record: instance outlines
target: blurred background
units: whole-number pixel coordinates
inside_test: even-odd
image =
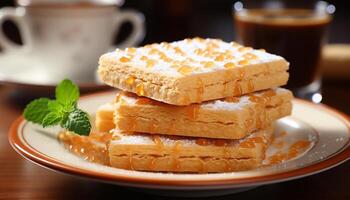
[[[143,13],[146,19],[146,28],[147,32],[141,45],[155,42],[179,40],[188,37],[192,37],[196,36],[205,37],[221,38],[226,41],[231,41],[235,39],[235,32],[232,17],[232,12],[233,0],[165,0],[145,0],[141,1],[137,0],[125,0],[121,8],[128,8],[137,10]],[[329,43],[350,43],[350,38],[348,34],[350,33],[350,13],[348,9],[348,2],[343,0],[332,0],[327,2],[336,5],[336,12],[330,28]],[[14,24],[8,22],[3,26],[9,36],[15,40],[20,43],[20,38]],[[120,41],[127,36],[131,28],[130,24],[125,23],[116,41]],[[15,0],[0,0],[0,7],[11,6],[15,5]]]

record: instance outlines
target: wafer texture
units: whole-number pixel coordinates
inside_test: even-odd
[[[105,83],[111,86],[159,101],[175,105],[188,105],[194,103],[199,103],[210,100],[233,96],[239,96],[243,94],[279,86],[286,84],[289,75],[287,71],[289,63],[279,56],[267,53],[261,50],[255,50],[249,47],[245,47],[233,42],[227,43],[217,39],[207,39],[195,38],[169,43],[153,44],[138,48],[129,48],[125,50],[118,50],[102,55],[99,61],[98,73],[101,80]]]
[[[114,103],[110,102],[102,105],[98,108],[96,112],[95,123],[96,130],[99,132],[108,132],[113,129],[115,128],[114,119],[114,111],[115,113]]]
[[[269,125],[266,129],[258,131],[243,139],[237,140],[209,139],[203,138],[179,137],[160,135],[153,135],[137,133],[130,134],[117,132],[113,135],[115,139],[110,142],[109,148],[110,166],[119,168],[146,171],[179,172],[191,172],[195,173],[216,172],[228,172],[252,169],[259,167],[264,159],[266,149],[269,144],[273,130],[273,126]]]
[[[160,134],[198,137],[231,139],[239,139],[245,137],[252,132],[264,128],[273,121],[286,116],[290,114],[292,109],[291,101],[292,97],[292,93],[287,89],[277,88],[253,93],[245,96],[228,98],[187,106],[174,106],[152,100],[148,98],[139,97],[130,93],[122,93],[118,94],[116,99],[114,123],[121,130],[133,132],[143,132],[153,134]]]

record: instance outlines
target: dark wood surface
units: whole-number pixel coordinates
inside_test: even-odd
[[[101,199],[111,197],[115,199],[128,197],[128,198],[157,199],[173,199],[168,197],[151,196],[138,191],[133,191],[129,189],[109,184],[101,183],[75,177],[51,171],[36,165],[24,159],[15,152],[9,145],[7,136],[9,127],[12,122],[21,112],[25,103],[29,100],[14,89],[7,86],[0,86],[0,199]],[[350,184],[350,161],[337,167],[322,173],[301,179],[259,187],[249,191],[237,194],[213,198],[214,199],[288,199],[339,199],[350,200],[350,194],[349,188]],[[350,115],[350,83],[328,82],[324,84],[324,103],[332,106]]]

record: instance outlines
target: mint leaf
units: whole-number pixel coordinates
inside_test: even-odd
[[[41,98],[34,100],[27,105],[24,111],[24,116],[27,120],[32,122],[34,123],[41,124],[43,121],[45,117],[50,111],[48,108],[48,104],[51,100],[47,98]]]
[[[56,100],[51,100],[47,98],[41,98],[33,101],[29,103],[26,107],[24,111],[24,116],[27,120],[41,125],[45,127],[56,125],[60,125],[61,127],[65,128],[70,131],[74,132],[81,135],[87,135],[90,133],[91,127],[88,114],[81,110],[77,108],[77,101],[79,97],[79,88],[71,80],[65,79],[59,83],[59,84],[56,88]]]
[[[66,119],[63,119],[62,122],[62,126],[68,130],[76,133],[82,135],[87,135],[90,133],[91,127],[91,126],[88,115],[87,113],[77,108],[70,112]]]
[[[62,122],[62,118],[63,118],[61,113],[51,112],[49,113],[45,116],[45,117],[42,122],[42,126],[45,128],[46,127],[60,124],[61,120]]]
[[[62,104],[55,100],[50,100],[52,101],[48,102],[48,109],[51,111],[49,112],[62,113],[64,112],[64,106]]]
[[[67,105],[77,101],[79,97],[79,89],[77,85],[76,85],[71,81],[67,79],[63,80],[63,82],[62,80],[56,88],[55,92],[56,100],[64,105]]]

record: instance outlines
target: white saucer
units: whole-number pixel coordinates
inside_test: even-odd
[[[10,85],[19,89],[28,90],[28,89],[39,90],[52,90],[58,83],[58,82],[67,77],[57,77],[57,75],[50,71],[44,69],[51,66],[44,66],[42,62],[31,57],[22,56],[15,54],[11,54],[5,55],[0,53],[0,84]],[[82,90],[96,90],[106,88],[106,86],[100,83],[96,78],[95,74],[86,74],[78,79],[70,78],[73,82],[77,83]]]

